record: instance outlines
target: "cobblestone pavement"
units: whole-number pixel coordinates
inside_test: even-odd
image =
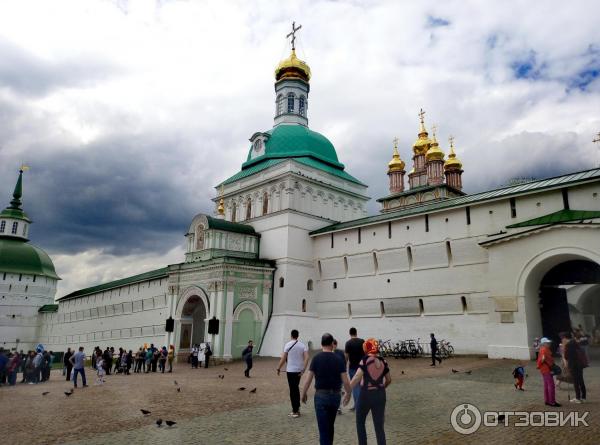
[[[483,411],[545,411],[540,375],[532,362],[527,365],[528,378],[525,384],[525,392],[515,391],[510,374],[516,363],[510,360],[488,361],[485,367],[474,369],[471,374],[450,372],[454,362],[450,360],[442,365],[448,373],[428,377],[428,363],[422,360],[423,376],[409,377],[399,375],[388,389],[388,400],[386,414],[386,431],[389,444],[512,444],[600,444],[599,411],[600,365],[585,369],[589,403],[580,405],[570,404],[567,397],[573,397],[573,390],[562,389],[557,392],[557,400],[564,405],[560,408],[548,408],[549,411],[572,412],[590,412],[586,419],[589,427],[514,427],[515,419],[509,416],[509,426],[481,427],[473,435],[461,435],[454,431],[450,423],[450,414],[459,403],[471,403]],[[289,406],[288,402],[234,410],[179,421],[173,428],[148,426],[133,430],[96,435],[71,444],[176,444],[318,444],[316,421],[311,399],[303,409],[303,416],[297,419],[288,418]],[[356,444],[354,414],[344,409],[344,414],[336,419],[335,444]],[[373,428],[368,418],[369,443],[375,444]],[[391,361],[393,367],[402,366],[402,361]]]

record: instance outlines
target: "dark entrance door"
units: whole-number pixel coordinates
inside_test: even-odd
[[[550,338],[553,342],[553,347],[556,347],[560,342],[558,334],[561,332],[571,332],[571,327],[566,289],[555,287],[542,287],[540,290],[541,304],[542,328],[544,337]]]

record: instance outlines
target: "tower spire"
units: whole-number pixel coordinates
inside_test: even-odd
[[[11,200],[9,208],[16,210],[22,210],[22,204],[21,200],[22,196],[22,178],[23,172],[29,169],[29,167],[25,165],[22,165],[19,171],[19,175],[13,194],[13,199]]]

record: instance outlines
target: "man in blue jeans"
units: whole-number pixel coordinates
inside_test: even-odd
[[[77,388],[77,376],[79,372],[82,376],[83,387],[87,387],[84,367],[85,359],[84,347],[79,347],[79,351],[72,355],[69,359],[73,365],[73,377],[74,387]]]
[[[363,349],[364,340],[357,337],[357,329],[351,326],[349,333],[351,338],[345,343],[345,355],[348,366],[349,379],[351,380],[358,370],[360,361],[365,355]],[[358,385],[352,389],[352,394],[354,401],[354,406],[350,409],[351,411],[355,409],[359,400],[360,390],[360,386]]]
[[[341,389],[342,383],[347,394],[351,391],[344,361],[333,352],[333,336],[328,333],[324,333],[321,341],[322,351],[315,355],[312,359],[302,393],[302,402],[306,404],[307,400],[307,393],[314,377],[315,380],[315,390],[314,401],[320,440],[320,445],[332,445],[334,436],[334,425],[341,398]]]

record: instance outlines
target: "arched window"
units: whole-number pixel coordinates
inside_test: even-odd
[[[313,280],[311,279],[310,278],[307,282],[307,289],[308,291],[312,291],[313,289]]]
[[[250,219],[251,217],[251,212],[252,208],[251,203],[251,198],[249,198],[247,199],[246,208],[246,220]]]
[[[12,229],[11,233],[13,234],[17,234],[18,226],[18,222],[13,222]]]
[[[196,250],[202,250],[204,247],[204,226],[203,224],[199,224],[196,228]]]
[[[289,93],[287,97],[287,112],[289,113],[293,113],[294,111],[294,103],[295,97],[293,93]]]
[[[306,112],[306,107],[305,98],[304,96],[300,96],[299,101],[299,113],[300,115],[305,116]]]
[[[281,94],[277,96],[276,103],[276,115],[278,116],[282,114],[283,112],[283,97]]]
[[[302,312],[306,312],[306,301],[304,298],[302,301]]]
[[[0,233],[4,233],[5,232],[6,222],[7,221],[1,221],[0,224]]]
[[[269,212],[268,211],[269,197],[267,192],[265,192],[263,193],[263,197],[262,214],[265,215]]]
[[[235,202],[232,203],[231,212],[231,220],[232,222],[236,222],[236,215],[237,207]]]
[[[282,288],[284,287],[285,282],[284,277],[280,277],[279,280],[279,287]]]

